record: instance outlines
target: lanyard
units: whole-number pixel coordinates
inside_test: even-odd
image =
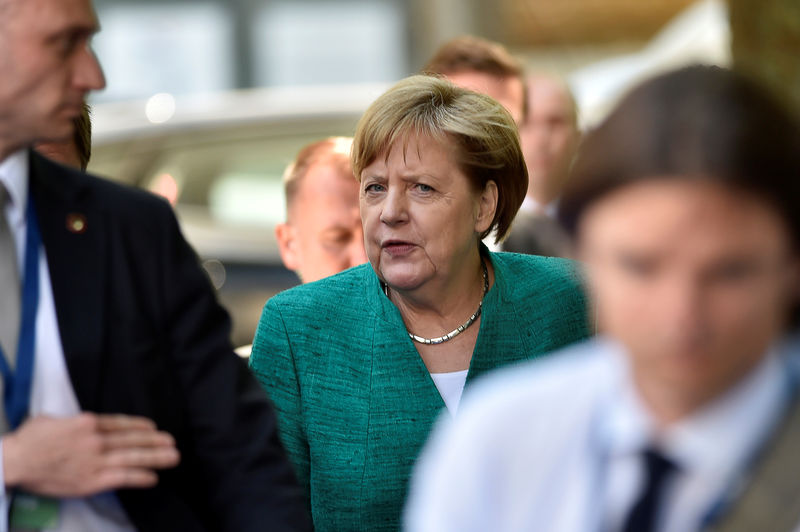
[[[10,430],[16,429],[26,417],[29,409],[34,362],[34,352],[36,320],[39,298],[39,252],[41,244],[41,237],[33,202],[32,194],[29,193],[26,217],[27,221],[27,230],[25,246],[24,276],[22,294],[22,313],[16,363],[16,371],[12,372],[5,355],[0,347],[0,368],[3,378],[4,407]]]

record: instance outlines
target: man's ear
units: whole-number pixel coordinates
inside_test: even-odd
[[[275,234],[278,245],[281,258],[284,265],[288,270],[295,271],[299,268],[300,260],[297,249],[297,245],[296,232],[294,227],[287,223],[281,223],[276,226],[275,230]]]
[[[499,195],[496,183],[492,179],[486,183],[486,185],[479,198],[475,227],[476,233],[482,233],[488,229],[494,219],[497,207]]]

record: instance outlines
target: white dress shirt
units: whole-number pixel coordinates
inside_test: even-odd
[[[40,292],[36,321],[35,355],[29,416],[44,415],[55,417],[68,417],[78,415],[81,410],[68,374],[59,332],[50,278],[44,246],[40,246],[39,260]],[[88,498],[61,500],[59,526],[52,532],[112,532],[134,530],[113,492]],[[25,258],[24,253],[27,230],[26,212],[28,200],[29,159],[27,150],[19,150],[0,163],[0,181],[7,188],[11,202],[7,203],[4,214],[16,243],[19,272],[23,275]],[[0,516],[8,516],[9,496],[4,490],[0,490]],[[5,485],[2,467],[2,440],[0,439],[0,484]],[[5,518],[0,518],[0,532],[6,532],[8,525]]]
[[[775,426],[788,397],[789,386],[784,361],[773,352],[721,398],[691,416],[660,431],[635,392],[622,348],[605,339],[596,339],[568,349],[554,357],[495,372],[466,393],[456,420],[443,418],[417,465],[405,514],[407,531],[502,531],[545,530],[553,532],[617,531],[641,490],[644,476],[639,453],[653,442],[680,467],[664,494],[657,529],[663,532],[697,531],[708,514],[726,495]]]

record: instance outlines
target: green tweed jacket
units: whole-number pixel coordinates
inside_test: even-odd
[[[280,434],[302,486],[308,490],[311,511],[317,531],[398,530],[411,468],[444,402],[406,331],[399,311],[382,292],[379,280],[368,263],[329,278],[280,293],[266,303],[254,340],[250,367],[273,401],[278,412]],[[573,262],[567,260],[505,253],[488,253],[495,272],[495,283],[484,298],[480,329],[467,378],[467,385],[482,373],[500,366],[539,356],[588,336],[586,303]]]

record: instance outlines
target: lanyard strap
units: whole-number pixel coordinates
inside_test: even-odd
[[[25,248],[24,278],[23,282],[21,327],[18,344],[16,370],[12,372],[5,355],[0,347],[0,368],[3,378],[4,409],[10,430],[16,429],[26,417],[29,409],[33,373],[36,321],[39,299],[39,253],[42,242],[32,196],[29,192],[26,218],[27,222],[27,230]]]

